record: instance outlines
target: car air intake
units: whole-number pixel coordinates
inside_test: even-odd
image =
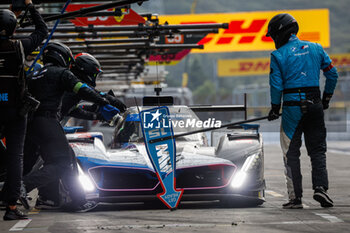
[[[89,172],[94,181],[97,185],[99,189],[102,189],[106,191],[131,190],[153,190],[158,183],[157,175],[152,171],[148,169],[133,168],[113,167],[109,167],[99,166],[101,167],[96,167],[89,170]]]
[[[177,170],[176,177],[176,184],[177,188],[192,189],[199,189],[218,188],[226,186],[229,182],[235,170],[234,166],[224,164],[222,165],[214,165],[195,167],[180,169]]]
[[[152,190],[157,187],[158,181],[156,174],[152,171],[148,169],[100,166],[89,169],[89,172],[94,181],[99,189],[106,191],[143,191]],[[224,164],[220,165],[214,165],[195,167],[184,168],[176,170],[176,184],[177,188],[192,189],[211,189],[220,188],[228,185],[235,170],[235,166]]]

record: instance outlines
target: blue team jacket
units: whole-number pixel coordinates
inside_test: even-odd
[[[299,40],[296,35],[292,35],[286,44],[271,53],[270,76],[269,78],[270,84],[271,104],[281,104],[281,99],[283,90],[286,89],[302,87],[310,87],[319,86],[320,70],[322,69],[326,78],[326,82],[324,92],[332,94],[334,91],[337,81],[338,75],[335,67],[331,66],[331,60],[320,44]],[[292,93],[283,95],[283,101],[300,101],[300,94],[296,93]],[[305,95],[305,94],[301,95],[302,99]]]

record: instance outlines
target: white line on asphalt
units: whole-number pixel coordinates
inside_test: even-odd
[[[244,222],[244,224],[255,225],[294,225],[311,224],[330,224],[329,222],[318,220],[306,220],[302,221],[300,220],[298,221],[288,221],[270,222]]]
[[[232,222],[231,224],[227,223],[228,224],[222,223],[224,224],[208,224],[198,223],[194,223],[166,224],[157,224],[147,225],[149,224],[143,225],[122,225],[96,226],[78,226],[76,229],[88,231],[87,230],[99,229],[97,230],[108,230],[133,229],[148,228],[146,229],[157,228],[172,228],[185,227],[204,228],[225,227],[232,227],[237,225],[241,223],[242,222],[238,222],[236,223]]]
[[[344,222],[343,220],[338,218],[335,216],[330,215],[328,214],[318,213],[314,213],[314,214],[319,216],[331,222],[332,223],[337,223]]]
[[[274,196],[275,197],[283,197],[283,195],[278,193],[271,190],[266,190],[265,192],[270,195]]]
[[[8,231],[22,231],[32,220],[33,219],[29,219],[25,220],[20,220]]]
[[[104,225],[106,224],[95,226],[77,226],[75,229],[87,231],[92,230],[110,230],[108,231],[114,230],[129,229],[127,230],[136,229],[140,229],[144,228],[148,229],[157,228],[177,228],[181,227],[204,228],[227,227],[232,227],[243,224],[254,225],[289,225],[312,224],[330,224],[330,222],[323,221],[319,220],[307,220],[305,221],[296,221],[262,222],[247,222],[241,221],[229,223],[207,223],[209,224],[203,223],[195,223],[163,224],[151,224],[129,225]]]
[[[321,222],[319,221],[285,221],[278,223],[273,223],[277,225],[278,224],[294,225],[309,224],[316,224]]]
[[[349,151],[345,151],[336,149],[328,149],[327,147],[327,152],[336,153],[341,154],[350,155],[350,152]]]

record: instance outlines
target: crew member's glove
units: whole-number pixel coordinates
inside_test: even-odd
[[[93,116],[94,120],[102,121],[105,121],[105,119],[101,113],[99,112],[96,113],[95,112]]]
[[[122,112],[125,112],[127,108],[125,104],[121,101],[115,97],[114,93],[111,89],[108,93],[100,92],[100,95],[105,98],[109,101],[111,105],[119,109],[121,113]]]
[[[271,104],[271,109],[268,115],[268,121],[270,121],[275,120],[279,118],[279,113],[281,105]]]
[[[329,104],[330,100],[331,99],[333,94],[327,93],[324,92],[323,94],[322,101],[323,109],[325,110],[329,108]]]
[[[127,108],[126,105],[115,97],[111,95],[107,94],[106,96],[107,100],[111,103],[109,104],[119,109],[121,113],[122,112],[125,112],[126,108]]]
[[[99,110],[99,112],[102,116],[105,121],[110,121],[116,114],[120,113],[119,109],[116,108],[110,105],[104,105],[106,106],[101,106]]]
[[[103,98],[105,97],[101,98],[101,100],[97,103],[101,106],[104,106],[110,104],[110,102],[106,99],[108,98]]]

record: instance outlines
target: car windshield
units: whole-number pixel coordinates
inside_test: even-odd
[[[127,146],[133,143],[143,143],[144,141],[140,123],[138,111],[136,107],[129,109],[124,115],[124,119],[118,123],[115,130],[113,143],[111,148],[118,148]],[[195,113],[187,106],[169,106],[170,116],[172,122],[174,134],[177,135],[188,132],[193,132],[191,131],[202,129],[202,127],[197,127],[196,123],[199,119]],[[201,133],[193,134],[177,138],[176,141],[179,142],[184,141],[193,142],[197,142],[201,144],[206,140],[205,134]],[[148,108],[143,108],[139,110],[142,111]]]

